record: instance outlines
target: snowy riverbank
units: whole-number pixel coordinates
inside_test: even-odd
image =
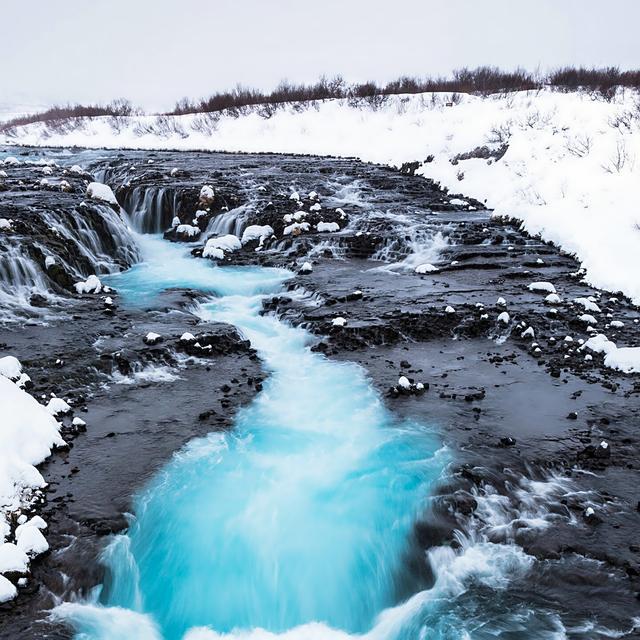
[[[395,165],[434,157],[417,170],[452,189],[483,200],[498,214],[520,218],[527,230],[559,245],[582,260],[590,284],[613,291],[621,290],[640,303],[640,212],[636,193],[640,180],[640,99],[636,91],[626,90],[610,102],[587,93],[525,92],[480,97],[468,95],[422,94],[390,97],[378,104],[342,100],[287,105],[267,113],[264,108],[248,109],[241,114],[203,114],[167,117],[145,116],[77,120],[54,127],[40,123],[19,128],[4,142],[31,145],[158,149],[195,149],[353,156],[372,162]]]

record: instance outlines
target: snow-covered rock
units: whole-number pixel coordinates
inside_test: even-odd
[[[555,286],[552,283],[544,281],[538,281],[531,283],[528,287],[530,291],[537,292],[542,292],[551,294],[555,294],[556,292]]]
[[[153,332],[149,332],[144,336],[143,341],[144,343],[151,346],[158,344],[162,341],[162,337],[160,334]]]
[[[179,224],[175,229],[175,234],[185,239],[191,238],[195,238],[200,235],[201,231],[199,227],[186,224]]]
[[[187,343],[194,342],[195,340],[195,336],[189,332],[184,332],[180,337],[180,342]]]
[[[622,371],[626,373],[640,373],[640,347],[622,347],[620,348],[603,334],[599,334],[588,339],[580,349],[588,349],[594,352],[604,354],[604,362],[605,366]]]
[[[274,235],[274,231],[272,227],[268,225],[251,225],[246,227],[242,235],[241,244],[244,245],[252,241],[259,240],[259,246],[263,246],[264,242],[269,238]]]
[[[340,316],[335,318],[332,321],[332,325],[335,326],[339,327],[343,327],[345,326],[347,322],[345,318]]]
[[[504,297],[499,297],[496,302],[496,305],[499,306],[506,306],[506,301]]]
[[[324,222],[320,221],[316,226],[317,232],[336,232],[340,230],[339,225],[335,222]]]
[[[597,304],[588,298],[582,297],[574,298],[574,302],[582,306],[587,311],[596,312],[600,314],[601,310]]]
[[[419,274],[423,274],[435,272],[439,272],[439,269],[431,264],[427,263],[423,263],[415,267],[415,273]]]
[[[497,318],[497,321],[502,323],[507,324],[510,322],[510,317],[508,313],[509,312],[504,311],[499,314]]]
[[[57,397],[52,397],[46,406],[46,409],[52,416],[63,415],[71,412],[71,407],[64,399]]]
[[[546,303],[551,305],[560,304],[561,302],[561,298],[555,293],[550,293],[545,297],[545,301]]]
[[[299,269],[299,273],[303,274],[307,274],[312,272],[313,271],[313,267],[311,263],[307,261],[303,263]]]
[[[12,229],[12,221],[8,219],[4,218],[0,218],[0,230],[7,231],[13,230]]]
[[[86,194],[88,198],[113,205],[118,205],[117,199],[109,186],[105,184],[96,182],[91,182],[87,187]]]
[[[295,236],[299,235],[304,232],[308,232],[310,228],[309,223],[305,222],[300,223],[294,223],[285,227],[283,231],[283,235],[291,235]]]
[[[592,315],[588,314],[581,314],[578,318],[579,320],[588,324],[594,325],[598,323],[597,319]]]
[[[226,253],[231,253],[242,248],[241,240],[236,236],[232,234],[228,234],[208,239],[202,254],[204,258],[223,259]]]
[[[215,193],[213,187],[209,185],[204,185],[201,189],[199,195],[199,202],[201,205],[206,207],[212,204],[215,198]]]
[[[82,419],[78,417],[74,417],[72,421],[72,425],[75,427],[85,427],[87,423]]]
[[[96,275],[91,275],[83,282],[79,282],[74,284],[77,294],[98,293],[102,290],[102,283]]]
[[[8,355],[0,358],[0,375],[13,381],[18,380],[22,374],[22,366],[19,360],[15,356]]]
[[[446,313],[450,314],[455,313],[455,309],[452,306],[448,305],[445,308],[445,313]]]

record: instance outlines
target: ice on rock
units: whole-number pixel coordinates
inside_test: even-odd
[[[22,366],[19,360],[15,356],[8,355],[0,358],[0,375],[13,381],[17,380],[21,377],[22,371]]]
[[[343,317],[337,317],[332,320],[332,325],[335,326],[339,327],[343,327],[345,326],[347,322],[345,318]]]
[[[86,194],[88,198],[101,202],[107,203],[111,205],[118,205],[117,199],[109,186],[105,184],[96,182],[91,182],[87,187]]]
[[[339,231],[340,229],[339,225],[335,222],[322,222],[322,221],[317,224],[316,228],[318,232],[330,232],[330,233]]]
[[[424,274],[438,271],[438,268],[432,265],[433,264],[424,263],[415,267],[415,273],[420,274]]]
[[[102,290],[102,283],[96,275],[91,275],[83,282],[79,282],[74,284],[74,288],[78,294],[98,293]]]
[[[544,281],[538,281],[531,283],[528,287],[530,291],[535,292],[544,292],[552,294],[555,294],[556,292],[555,286],[552,283]]]

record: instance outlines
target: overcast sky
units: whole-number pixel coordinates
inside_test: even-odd
[[[0,64],[0,103],[46,104],[75,101],[106,101],[123,96],[148,109],[168,109],[180,96],[201,97],[239,83],[265,89],[273,88],[283,77],[293,81],[314,81],[321,75],[342,74],[348,81],[387,81],[400,75],[444,74],[463,66],[496,65],[506,68],[546,69],[562,65],[615,65],[625,68],[640,67],[640,0],[411,0],[16,0],[1,0],[0,30],[3,54]]]

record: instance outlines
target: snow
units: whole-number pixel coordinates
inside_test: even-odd
[[[497,305],[500,306],[506,306],[506,301],[503,297],[499,297],[496,302]]]
[[[241,243],[243,245],[255,240],[259,240],[259,246],[262,246],[265,240],[274,235],[274,231],[272,227],[268,225],[249,225],[242,234]]]
[[[17,596],[17,590],[15,586],[6,578],[2,575],[0,575],[0,603],[4,603],[13,599]]]
[[[347,322],[345,318],[343,317],[337,317],[332,320],[332,325],[335,326],[339,327],[343,327],[345,326]]]
[[[183,236],[190,237],[194,237],[200,235],[200,228],[198,227],[186,224],[179,224],[176,228],[176,233]]]
[[[497,318],[497,321],[505,324],[509,324],[510,318],[509,314],[505,311],[505,312],[500,313]]]
[[[84,282],[80,282],[73,284],[78,294],[91,293],[99,293],[102,289],[102,285],[100,279],[95,275],[90,275]]]
[[[449,305],[445,307],[445,312],[451,314],[451,313],[455,313],[455,309],[451,306]]]
[[[25,553],[33,557],[41,554],[47,551],[49,546],[45,538],[37,526],[30,526],[28,522],[27,524],[19,526],[16,530],[16,546]]]
[[[405,389],[409,389],[411,388],[411,384],[407,377],[403,376],[401,376],[398,380],[398,386]]]
[[[178,216],[174,216],[171,224],[172,228],[177,228],[181,223],[180,219]]]
[[[86,426],[87,423],[82,419],[78,417],[74,417],[72,421],[72,425],[76,427],[82,427]]]
[[[299,235],[303,232],[309,231],[310,227],[309,223],[304,222],[302,223],[294,223],[285,227],[283,231],[283,235],[295,235],[293,236]]]
[[[585,311],[601,312],[601,310],[597,304],[587,298],[581,297],[576,299],[575,297],[574,302],[584,307]]]
[[[623,347],[619,348],[615,343],[611,341],[603,334],[599,334],[590,338],[580,349],[588,349],[597,353],[604,353],[604,363],[607,367],[629,373],[640,373],[640,347]]]
[[[209,258],[220,259],[224,258],[225,252],[233,252],[241,248],[242,246],[240,239],[236,236],[229,233],[228,235],[218,236],[208,240],[203,250],[203,258]]]
[[[50,413],[31,396],[5,377],[0,375],[0,404],[3,408],[3,419],[0,431],[0,449],[4,453],[0,458],[0,503],[2,507],[0,518],[0,530],[5,540],[10,531],[8,513],[19,509],[28,498],[30,491],[44,487],[46,483],[35,466],[47,459],[53,446],[63,446],[64,442],[59,433],[60,425]],[[40,518],[32,520],[32,526],[27,523],[26,528],[35,528],[39,535],[21,533],[16,546],[24,552],[36,553],[47,544],[38,528],[45,522]],[[16,589],[4,577],[0,575],[0,602],[16,597]],[[21,558],[17,552],[9,548],[5,548],[0,555],[0,572],[9,570],[6,564],[10,558],[14,562]]]
[[[205,185],[200,189],[199,199],[201,203],[205,205],[209,204],[214,201],[215,194],[213,188],[209,185]]]
[[[423,263],[415,267],[415,273],[420,274],[424,274],[432,272],[437,272],[438,268],[432,265],[427,263]]]
[[[613,291],[621,290],[640,303],[640,279],[637,262],[640,251],[640,235],[638,231],[637,187],[640,168],[640,120],[634,114],[639,92],[621,88],[611,100],[602,99],[587,91],[566,93],[549,89],[478,96],[463,94],[454,102],[449,93],[388,96],[379,106],[347,99],[287,105],[265,119],[258,108],[249,108],[240,115],[220,113],[213,134],[196,125],[204,117],[200,114],[169,117],[172,132],[153,115],[121,118],[122,126],[114,130],[108,117],[87,118],[59,131],[42,122],[16,128],[15,136],[5,142],[41,146],[75,146],[117,148],[203,150],[293,153],[358,157],[366,161],[397,166],[433,155],[433,161],[422,165],[416,173],[436,180],[448,188],[483,201],[498,216],[512,216],[522,221],[524,229],[562,247],[581,261],[588,283]],[[501,159],[473,158],[452,163],[454,156],[485,146],[495,152],[504,144],[507,150]]]
[[[149,345],[154,345],[161,341],[162,337],[160,334],[153,332],[148,332],[143,339],[144,342]]]
[[[559,296],[555,293],[551,293],[545,297],[545,302],[549,304],[560,304],[561,300]]]
[[[117,199],[109,186],[105,184],[96,182],[92,182],[87,186],[86,195],[91,199],[110,204],[118,205]]]
[[[534,330],[532,327],[528,327],[521,335],[522,338],[529,337],[534,337],[535,333],[534,334]]]
[[[610,326],[616,328],[620,328],[624,327],[624,322],[617,320],[613,320],[612,322],[611,320]]]
[[[324,222],[320,221],[316,226],[317,232],[336,232],[340,230],[340,228],[338,224],[334,222]]]
[[[300,273],[305,274],[310,273],[313,271],[313,267],[311,263],[309,262],[304,262],[301,266],[299,270]]]
[[[66,414],[71,411],[71,407],[63,398],[54,397],[49,400],[46,409],[52,416],[56,416],[60,414]]]
[[[181,336],[179,340],[182,342],[191,342],[195,340],[195,336],[188,332],[184,332]]]
[[[579,320],[588,324],[597,324],[597,320],[593,315],[587,314],[583,314],[578,317]]]
[[[4,218],[0,218],[0,230],[11,230],[12,228],[12,221]]]
[[[17,380],[21,377],[22,371],[22,366],[19,360],[13,356],[10,355],[0,358],[0,375],[1,375],[13,381]]]
[[[0,573],[11,572],[26,573],[28,568],[29,559],[26,553],[13,543],[4,542],[0,547]]]
[[[535,292],[544,292],[552,294],[555,294],[556,292],[555,286],[552,283],[543,281],[537,281],[539,282],[534,282],[529,285],[529,290]]]

